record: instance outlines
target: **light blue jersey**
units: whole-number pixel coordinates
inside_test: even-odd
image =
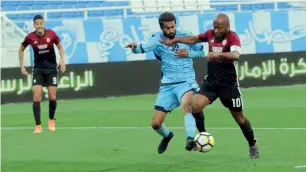
[[[204,57],[203,46],[200,44],[188,45],[179,43],[172,46],[171,47],[160,43],[160,40],[165,37],[162,32],[157,32],[151,36],[146,43],[139,44],[134,50],[133,48],[133,53],[145,53],[151,51],[153,51],[157,59],[160,61],[162,74],[161,83],[158,96],[156,100],[155,109],[159,111],[170,112],[174,109],[180,105],[181,99],[184,94],[189,91],[194,91],[199,87],[195,79],[195,72],[193,68],[193,63],[192,58],[197,58]],[[179,49],[188,49],[188,57],[179,57],[175,56],[176,50]],[[187,33],[176,31],[176,37],[182,37],[188,36],[192,35]]]
[[[156,58],[160,61],[161,65],[162,78],[161,79],[161,84],[167,84],[180,82],[184,81],[195,80],[195,72],[193,68],[193,63],[192,58],[197,58],[204,57],[203,45],[199,43],[200,44],[189,45],[178,43],[172,46],[168,46],[160,43],[160,40],[165,37],[161,31],[160,31],[150,36],[146,43],[139,44],[136,49],[133,50],[133,53],[145,53],[151,51],[155,54]],[[187,49],[189,53],[188,52],[188,57],[184,58],[175,56],[175,51],[178,49]],[[191,36],[191,34],[184,32],[176,31],[176,37],[180,37]]]

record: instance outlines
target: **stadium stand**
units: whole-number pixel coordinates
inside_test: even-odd
[[[149,16],[151,15],[156,16],[159,12],[169,10],[176,12],[176,15],[188,15],[188,14],[200,11],[222,11],[226,12],[241,11],[257,11],[261,10],[265,11],[270,10],[286,10],[292,8],[298,8],[302,5],[296,3],[294,4],[283,1],[275,3],[271,2],[267,2],[245,1],[228,1],[212,0],[137,0],[115,1],[42,1],[12,1],[6,0],[1,3],[1,10],[8,13],[7,18],[17,21],[31,20],[38,10],[56,10],[54,11],[49,11],[47,15],[44,16],[49,19],[72,18],[97,17],[114,17],[131,16],[129,17],[144,15]],[[30,13],[16,14],[8,14],[13,11],[27,11]],[[66,10],[70,8],[70,12]],[[84,10],[77,10],[82,9]]]

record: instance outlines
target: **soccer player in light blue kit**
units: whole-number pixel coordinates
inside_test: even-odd
[[[166,114],[181,105],[184,115],[185,113],[184,120],[187,138],[186,148],[187,152],[192,150],[195,144],[193,140],[196,128],[196,122],[191,112],[191,108],[190,107],[193,94],[194,96],[194,91],[199,87],[195,79],[195,72],[193,68],[193,63],[192,58],[197,58],[204,57],[203,46],[200,44],[189,45],[183,44],[176,44],[171,47],[160,43],[160,39],[167,38],[172,39],[176,37],[182,37],[190,35],[190,34],[184,32],[176,31],[176,20],[174,14],[167,12],[160,15],[159,20],[160,27],[162,31],[157,32],[151,36],[149,38],[147,42],[142,44],[130,43],[125,48],[131,48],[133,53],[144,53],[152,51],[161,64],[162,77],[160,83],[159,93],[156,102],[152,122],[152,128],[163,137],[163,138],[158,147],[158,153],[163,153],[167,148],[168,144],[174,135],[173,132],[169,131],[163,122],[166,116]]]

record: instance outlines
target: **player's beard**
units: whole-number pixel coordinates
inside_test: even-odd
[[[174,39],[176,34],[176,31],[175,33],[165,34],[164,32],[164,35],[170,39]]]

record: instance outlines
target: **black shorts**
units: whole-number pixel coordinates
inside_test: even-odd
[[[227,107],[230,110],[235,112],[239,112],[243,111],[243,106],[242,97],[239,86],[235,85],[229,86],[224,85],[220,85],[214,84],[207,80],[204,80],[201,85],[199,89],[197,90],[196,94],[200,94],[206,96],[211,102],[212,103],[218,98],[220,98],[221,103],[222,101],[223,106]]]
[[[58,74],[58,70],[56,69],[48,69],[34,68],[32,72],[33,79],[32,80],[32,84],[35,85],[49,86],[53,86],[57,87]]]

